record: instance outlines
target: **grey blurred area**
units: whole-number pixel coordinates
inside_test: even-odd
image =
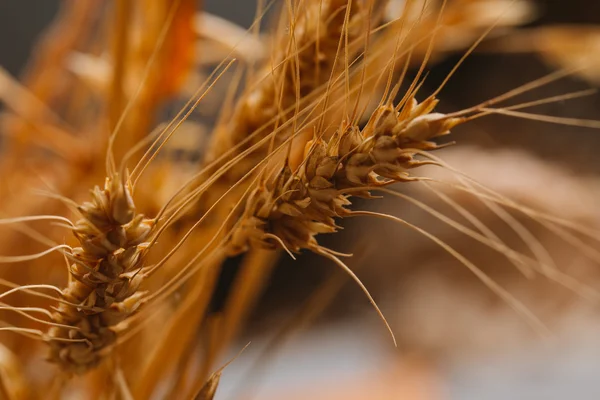
[[[255,0],[201,0],[205,10],[211,13],[225,17],[229,20],[239,25],[247,28],[251,26],[255,18],[257,1]]]
[[[28,58],[35,41],[44,28],[49,24],[57,11],[59,6],[59,2],[54,0],[4,0],[0,2],[0,65],[8,70],[11,74],[17,74],[20,72]]]

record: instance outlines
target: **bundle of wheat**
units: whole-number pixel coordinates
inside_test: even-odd
[[[376,194],[401,196],[388,185],[432,179],[415,173],[424,165],[446,166],[431,151],[442,147],[437,138],[459,125],[490,114],[537,118],[519,110],[532,105],[561,101],[590,93],[578,92],[503,108],[497,104],[567,75],[561,71],[473,107],[452,113],[435,113],[439,93],[463,60],[457,65],[434,93],[420,102],[425,68],[433,56],[470,46],[465,57],[498,25],[506,32],[532,15],[528,2],[518,2],[519,8],[505,15],[506,1],[475,0],[434,3],[406,1],[396,15],[385,14],[386,0],[308,0],[283,2],[272,33],[239,41],[265,50],[264,37],[272,38],[271,51],[253,57],[234,47],[192,95],[184,83],[205,73],[195,71],[198,34],[222,45],[233,42],[206,30],[211,26],[237,36],[240,32],[197,12],[195,1],[139,1],[106,3],[66,2],[53,31],[49,32],[23,86],[0,70],[0,97],[11,111],[4,128],[10,138],[2,155],[2,206],[0,263],[25,262],[27,268],[5,270],[0,283],[9,287],[0,297],[11,296],[11,305],[2,303],[1,310],[10,312],[0,330],[7,332],[0,361],[0,389],[10,400],[38,396],[96,398],[213,398],[220,378],[219,358],[231,345],[260,294],[282,248],[293,255],[307,249],[334,262],[353,277],[379,311],[367,289],[336,252],[319,242],[318,233],[337,233],[340,220],[358,216],[376,216],[407,224],[394,216],[353,209],[351,197],[370,199]],[[261,64],[257,70],[247,69],[248,84],[236,99],[243,70],[234,75],[202,161],[179,163],[169,143],[235,63],[232,53]],[[228,256],[248,253],[219,318],[209,312],[222,266]],[[488,234],[479,239],[508,253],[517,269],[541,271],[550,278],[560,279],[547,258],[523,256]],[[477,277],[528,317],[513,299],[472,263],[465,263]],[[167,123],[159,123],[161,112],[174,100],[187,96],[190,101]],[[595,121],[553,118],[551,122],[598,127]],[[38,365],[50,347],[49,359],[60,368]],[[56,258],[48,261],[47,257],[66,257],[67,275]],[[415,65],[414,79],[404,88],[409,69]],[[257,24],[270,5],[260,3]],[[415,226],[442,247],[443,241]],[[32,187],[44,196],[25,195]],[[24,340],[39,339],[25,349]],[[63,238],[65,226],[74,238]],[[85,202],[92,187],[92,202]]]

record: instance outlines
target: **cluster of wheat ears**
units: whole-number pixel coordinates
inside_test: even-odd
[[[573,239],[582,236],[598,239],[597,231],[521,206],[480,186],[445,163],[432,152],[451,143],[440,138],[461,125],[493,113],[577,126],[600,127],[599,122],[536,115],[521,111],[531,106],[585,96],[590,91],[562,94],[532,102],[506,105],[514,97],[578,71],[568,67],[467,109],[451,113],[436,112],[438,94],[466,57],[488,38],[507,34],[513,27],[527,21],[532,4],[524,1],[456,0],[441,1],[313,0],[260,1],[253,26],[247,31],[201,11],[193,0],[65,1],[57,17],[36,48],[21,83],[3,71],[0,75],[0,97],[4,102],[0,195],[0,262],[2,266],[0,370],[0,394],[6,399],[53,398],[133,399],[163,398],[212,399],[222,371],[222,353],[232,347],[278,256],[312,251],[343,269],[360,287],[387,326],[386,319],[362,282],[343,261],[348,256],[319,244],[320,234],[337,232],[341,219],[359,216],[383,217],[408,226],[442,246],[527,319],[536,319],[465,257],[428,232],[397,217],[358,209],[351,202],[355,197],[402,196],[403,185],[426,181],[433,187],[445,184],[418,174],[424,163],[448,170],[462,178],[455,188],[478,195],[500,206],[516,209]],[[486,229],[461,227],[462,231],[507,256],[516,267],[576,287],[575,283],[543,259],[513,251]],[[233,284],[220,318],[207,318],[207,311],[224,259],[245,253],[240,278]],[[465,55],[434,93],[420,94],[429,62],[455,50]],[[212,117],[208,146],[198,146],[189,138],[201,136],[197,115]],[[183,143],[186,154],[202,151],[201,161],[178,159],[175,143]],[[183,98],[190,99],[172,119],[163,116]]]

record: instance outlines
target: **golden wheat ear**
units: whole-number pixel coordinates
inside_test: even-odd
[[[96,187],[92,192],[92,201],[80,205],[79,210],[82,217],[75,225],[73,232],[80,246],[72,249],[69,259],[72,263],[69,270],[70,283],[61,296],[69,303],[60,303],[52,315],[52,320],[61,326],[53,326],[48,332],[50,351],[49,359],[66,371],[78,374],[84,373],[98,365],[102,360],[101,351],[115,342],[117,335],[114,327],[138,310],[144,293],[137,291],[145,276],[141,271],[147,246],[146,242],[152,233],[155,225],[154,221],[137,212],[130,191],[130,185],[118,176],[107,178],[103,189]],[[75,343],[65,342],[61,339],[79,340]]]

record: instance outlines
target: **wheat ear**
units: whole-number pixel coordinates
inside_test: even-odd
[[[428,151],[440,147],[429,139],[445,134],[464,120],[432,112],[438,100],[431,98],[418,105],[414,99],[399,111],[389,105],[378,107],[363,130],[354,125],[343,125],[328,142],[318,137],[307,145],[304,162],[296,173],[286,166],[276,176],[253,191],[248,200],[242,222],[232,234],[229,244],[231,254],[243,252],[253,247],[270,248],[282,247],[291,252],[298,252],[303,249],[319,249],[315,236],[320,233],[331,233],[338,229],[334,218],[347,216],[350,196],[370,197],[369,188],[417,179],[410,176],[409,170],[429,162],[414,158],[417,151]]]
[[[69,272],[71,281],[61,295],[67,302],[61,302],[52,315],[53,322],[73,327],[55,326],[49,329],[50,360],[66,371],[81,374],[98,365],[102,359],[101,351],[115,342],[117,335],[115,326],[133,314],[141,306],[143,293],[137,290],[144,277],[142,270],[142,259],[147,247],[146,241],[152,232],[156,222],[136,212],[129,183],[118,176],[106,179],[104,190],[97,187],[92,191],[92,200],[78,207],[82,217],[75,225],[73,232],[80,244],[68,257],[72,262]],[[68,339],[77,341],[71,342],[54,339]]]

